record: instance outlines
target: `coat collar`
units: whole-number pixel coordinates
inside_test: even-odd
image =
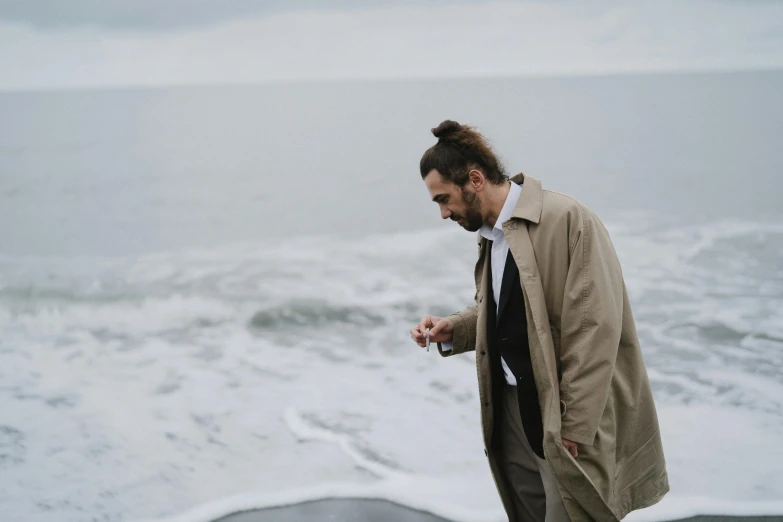
[[[522,191],[514,208],[511,218],[524,219],[538,225],[540,221],[543,203],[543,189],[540,181],[530,176],[520,173],[510,179],[512,183],[519,184],[524,183]],[[482,241],[483,237],[480,231],[477,235],[477,242],[483,245]]]
[[[493,240],[496,234],[503,234],[503,223],[510,219],[515,209],[522,191],[522,185],[515,183],[511,183],[509,192],[495,224],[493,228],[485,224],[479,231],[480,235],[489,240]]]
[[[512,214],[512,218],[524,219],[536,224],[540,223],[543,203],[543,192],[541,182],[533,177],[521,173],[511,178],[511,181],[518,184],[524,182],[524,187]]]

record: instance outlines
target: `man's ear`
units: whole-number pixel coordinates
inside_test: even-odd
[[[471,169],[468,174],[469,178],[468,182],[472,185],[474,189],[478,192],[482,190],[485,184],[486,180],[483,174],[480,170],[476,169]]]

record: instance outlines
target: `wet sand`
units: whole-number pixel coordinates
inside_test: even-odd
[[[327,499],[296,504],[288,506],[241,512],[218,519],[214,522],[319,522],[323,521],[336,522],[452,522],[443,518],[386,501],[361,499]],[[783,522],[783,515],[775,516],[750,516],[748,517],[708,515],[681,519],[675,522]]]

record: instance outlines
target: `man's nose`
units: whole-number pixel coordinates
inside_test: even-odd
[[[445,207],[441,207],[441,215],[442,219],[448,219],[452,214],[452,213],[449,209]]]

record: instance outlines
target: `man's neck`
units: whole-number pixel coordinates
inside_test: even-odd
[[[500,213],[506,201],[511,187],[510,182],[506,182],[501,185],[489,185],[487,188],[486,195],[487,199],[485,203],[487,204],[488,214],[485,220],[485,224],[491,228],[494,228]]]

